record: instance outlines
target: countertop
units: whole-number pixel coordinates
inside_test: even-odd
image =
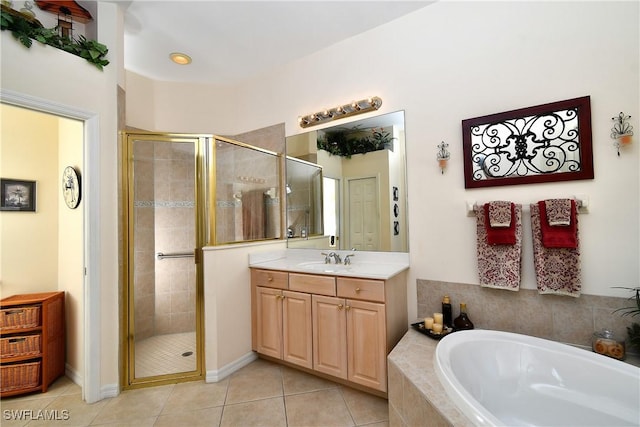
[[[393,252],[369,252],[335,251],[344,259],[347,254],[353,254],[350,265],[334,264],[333,258],[329,265],[324,262],[325,257],[322,253],[327,251],[311,249],[285,249],[287,250],[249,254],[249,267],[255,268],[324,275],[378,279],[387,280],[409,268],[409,254]]]

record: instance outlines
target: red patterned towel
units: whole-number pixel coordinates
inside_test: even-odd
[[[491,228],[492,227],[510,227],[512,222],[513,210],[513,203],[508,201],[493,201],[488,203],[489,205],[488,215]]]
[[[531,212],[531,217],[533,248],[537,287],[540,294],[553,294],[579,297],[581,290],[581,271],[578,234],[576,232],[576,248],[556,248],[546,247],[543,242],[541,219],[545,212],[544,206],[540,207],[538,203],[530,204]],[[576,215],[574,222],[577,231],[578,219]]]
[[[487,233],[487,216],[484,208],[478,206],[475,210],[477,223],[477,263],[480,285],[486,287],[518,291],[520,285],[522,242],[522,205],[514,205],[511,223],[514,229],[513,235],[515,240],[513,244],[489,244]]]
[[[569,225],[550,225],[547,216],[547,209],[545,201],[539,201],[538,203],[542,236],[542,244],[548,248],[577,248],[578,242],[577,231],[576,208],[575,200],[570,200],[570,204]]]
[[[576,202],[571,199],[548,199],[544,201],[545,203],[545,210],[549,225],[553,226],[564,225],[571,225],[571,204]]]
[[[495,202],[484,203],[484,223],[486,230],[487,243],[491,245],[514,245],[516,242],[516,225],[514,204],[509,202],[511,206],[510,219],[510,225],[507,227],[492,227],[490,223],[490,205]]]

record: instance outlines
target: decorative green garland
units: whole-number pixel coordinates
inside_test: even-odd
[[[101,70],[110,62],[104,58],[108,52],[108,48],[104,45],[96,41],[87,39],[81,35],[75,40],[68,37],[62,37],[58,32],[57,28],[47,29],[40,25],[38,21],[34,20],[30,20],[22,14],[18,12],[13,13],[3,5],[1,12],[0,26],[2,31],[7,30],[11,31],[12,35],[28,48],[32,46],[32,38],[41,43],[49,45],[83,58],[94,65]]]
[[[330,154],[349,158],[355,154],[367,154],[365,153],[391,148],[391,143],[395,138],[391,137],[389,132],[385,132],[383,128],[360,129],[358,126],[351,128],[342,128],[331,130],[318,134],[317,143],[317,148],[329,152]]]

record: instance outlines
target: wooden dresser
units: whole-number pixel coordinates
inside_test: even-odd
[[[50,384],[65,373],[65,312],[64,291],[15,295],[0,300],[0,368],[1,372],[0,397],[5,397],[37,391],[45,392]]]

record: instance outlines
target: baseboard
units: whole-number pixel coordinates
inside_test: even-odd
[[[77,385],[78,384],[81,388],[83,384],[83,380],[80,374],[72,367],[67,363],[66,365],[65,363],[65,376],[68,378]]]
[[[214,383],[219,381],[223,379],[245,366],[257,359],[257,355],[253,352],[249,352],[243,356],[217,370],[208,371],[206,372],[205,383]]]
[[[106,385],[101,387],[100,392],[100,400],[107,398],[112,398],[118,396],[120,392],[120,387],[116,384],[109,384],[111,385]]]

